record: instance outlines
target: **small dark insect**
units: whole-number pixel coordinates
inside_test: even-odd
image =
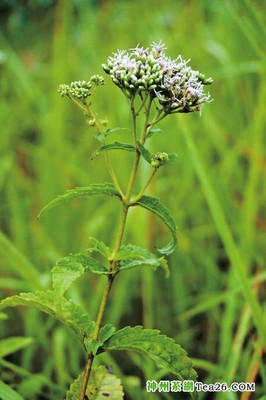
[[[104,392],[102,392],[102,395],[106,397],[109,397],[110,395],[110,393]]]

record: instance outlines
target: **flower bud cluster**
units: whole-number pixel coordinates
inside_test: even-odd
[[[103,65],[104,71],[109,74],[113,82],[124,91],[130,94],[134,94],[142,92],[150,92],[153,97],[157,98],[166,113],[199,111],[201,104],[210,100],[210,97],[204,93],[204,86],[213,82],[211,78],[206,79],[204,75],[187,65],[188,61],[183,61],[180,55],[175,61],[165,55],[165,45],[161,43],[153,43],[150,48],[137,47],[128,51],[119,51],[107,59],[107,63]]]
[[[80,81],[76,81],[72,82],[68,85],[64,84],[59,86],[58,92],[60,93],[62,97],[67,96],[69,96],[84,100],[89,96],[91,95],[91,90],[92,86],[90,81],[87,81],[84,80]]]
[[[93,75],[90,79],[89,81],[81,80],[83,81],[76,81],[72,82],[68,85],[64,84],[60,85],[58,91],[59,93],[62,97],[67,96],[76,98],[83,101],[88,97],[92,95],[92,83],[96,85],[96,86],[105,84],[104,83],[104,78],[101,76],[97,75]]]
[[[107,60],[107,64],[103,64],[104,71],[109,74],[113,82],[122,89],[125,89],[132,93],[136,93],[138,91],[153,91],[162,80],[163,74],[159,65],[155,61],[155,56],[153,53],[149,53],[148,49],[138,47],[129,54],[125,51],[119,51]]]
[[[155,168],[159,168],[161,166],[165,164],[169,161],[169,155],[167,153],[163,152],[157,152],[154,157],[152,161],[151,162],[151,166]]]

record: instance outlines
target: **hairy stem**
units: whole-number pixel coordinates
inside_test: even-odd
[[[109,293],[111,289],[114,277],[114,276],[110,275],[106,284],[101,302],[98,313],[95,325],[95,327],[93,335],[93,339],[97,340],[101,326],[105,311]],[[92,352],[89,352],[87,362],[84,370],[79,400],[84,400],[88,383],[89,378],[91,371],[93,361],[95,356],[94,356]]]
[[[93,339],[97,340],[101,327],[109,295],[117,270],[117,263],[115,258],[120,249],[125,231],[128,210],[131,205],[131,197],[135,182],[140,158],[140,153],[136,146],[136,150],[135,157],[126,193],[126,195],[122,195],[122,200],[123,206],[116,242],[112,253],[109,259],[109,269],[112,274],[108,276],[108,280],[106,284],[97,317],[93,335]],[[84,370],[81,389],[79,397],[79,400],[84,400],[93,362],[95,356],[91,351],[88,355],[86,366]],[[136,122],[137,114],[134,107],[134,96],[131,100],[131,107],[133,126],[133,135],[135,146],[137,143],[137,127]],[[142,142],[145,142],[145,136],[148,125],[149,113],[151,105],[151,99],[145,111],[146,115],[144,130],[142,136]],[[107,166],[113,178],[114,175],[112,168],[110,171],[110,165],[107,158]],[[116,177],[115,177],[114,182],[119,187]],[[146,183],[144,190],[146,189],[147,185]]]

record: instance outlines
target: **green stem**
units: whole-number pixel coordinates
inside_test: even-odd
[[[104,134],[104,128],[102,124],[96,117],[94,113],[88,104],[87,105],[83,104],[74,98],[74,97],[70,96],[70,99],[90,118],[94,120],[95,122],[95,127],[97,128],[98,132],[100,132]],[[119,184],[116,176],[111,163],[110,158],[107,152],[104,152],[105,160],[107,167],[109,173],[115,187],[121,195],[123,197],[124,195]]]
[[[148,98],[148,94],[147,96],[146,94],[144,98],[142,97],[141,96],[142,102],[139,108],[136,112],[136,115],[139,115],[140,111],[142,110],[145,105],[146,102]]]
[[[129,205],[125,203],[123,204],[123,208],[118,231],[117,238],[114,248],[114,249],[110,257],[109,256],[110,270],[111,271],[115,272],[117,266],[116,265],[114,261],[115,257],[117,254],[120,248],[122,241],[125,229],[127,216],[129,207]]]
[[[144,140],[145,141],[152,127],[164,118],[165,118],[167,114],[165,114],[163,109],[159,109],[156,115],[152,121],[148,123],[147,124],[145,133]]]
[[[104,315],[108,298],[109,293],[111,289],[114,278],[114,275],[110,275],[106,284],[101,302],[98,313],[97,317],[93,334],[93,339],[97,340],[101,327],[102,322]],[[87,362],[84,370],[79,400],[84,400],[88,383],[89,377],[91,372],[92,364],[95,356],[91,351],[88,355],[88,357]]]
[[[145,192],[152,180],[158,170],[158,168],[154,168],[146,183],[143,188],[136,197],[137,198],[133,199],[131,204],[133,204],[137,202],[138,202],[139,199],[143,196]]]
[[[124,195],[124,194],[120,186],[115,173],[112,166],[110,159],[110,158],[107,151],[105,151],[104,154],[105,160],[109,174],[112,180],[115,187],[120,194],[123,199]]]
[[[125,229],[128,212],[128,210],[131,205],[130,201],[135,181],[140,158],[139,150],[136,147],[136,152],[134,162],[131,173],[126,193],[122,198],[123,207],[116,241],[113,252],[109,259],[109,270],[114,274],[109,275],[102,298],[97,317],[93,335],[93,339],[97,340],[102,323],[109,295],[117,270],[117,263],[115,258],[120,249]],[[88,355],[87,363],[84,370],[79,400],[84,400],[93,362],[95,357],[91,351]],[[131,108],[133,123],[133,135],[135,144],[137,144],[137,134],[136,117],[137,117],[134,106],[134,97],[131,98]],[[145,135],[148,124],[149,112],[151,105],[151,100],[146,111],[146,119],[143,134],[143,141],[145,141]]]

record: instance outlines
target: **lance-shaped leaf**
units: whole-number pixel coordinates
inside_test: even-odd
[[[119,261],[119,270],[127,269],[137,267],[149,266],[155,270],[159,267],[164,268],[166,276],[170,275],[167,263],[167,260],[163,257],[158,258],[155,254],[145,249],[138,246],[133,245],[129,244],[131,245],[121,246],[120,250],[116,256],[115,260]]]
[[[148,134],[147,138],[153,137],[152,136],[156,133],[162,133],[162,130],[159,128],[154,128],[156,129],[151,129]]]
[[[55,292],[56,299],[61,299],[64,294],[71,284],[85,272],[90,271],[97,274],[108,274],[109,272],[107,268],[100,262],[90,256],[80,253],[76,254],[72,254],[68,256],[63,258],[53,267],[52,272],[53,287]]]
[[[111,254],[111,249],[102,242],[97,239],[93,237],[89,237],[89,241],[90,246],[88,249],[89,252],[95,252],[101,254],[104,258],[108,259],[108,258]]]
[[[92,154],[92,158],[96,157],[97,156],[101,153],[105,151],[116,150],[122,150],[126,151],[135,152],[136,150],[134,146],[130,144],[117,142],[113,142],[113,143],[101,146]]]
[[[192,367],[192,363],[184,349],[172,339],[160,333],[160,331],[151,329],[145,329],[141,326],[137,326],[135,327],[126,327],[117,331],[104,343],[103,348],[105,350],[128,350],[137,352],[147,356],[155,362],[158,367],[165,368],[177,376],[181,380],[196,380],[197,375]]]
[[[138,148],[143,158],[144,158],[150,165],[153,159],[153,156],[152,155],[147,148],[145,148],[138,140],[137,145],[138,143]]]
[[[101,184],[92,184],[88,186],[82,187],[78,187],[74,189],[66,191],[66,193],[57,197],[46,205],[40,212],[38,217],[39,219],[43,212],[48,210],[52,208],[63,204],[71,200],[79,198],[85,198],[93,196],[105,196],[116,197],[122,199],[119,193],[116,189],[114,185],[110,183],[103,183]]]
[[[123,128],[118,127],[114,128],[108,129],[104,132],[99,132],[93,136],[93,137],[101,143],[105,143],[104,142],[106,138],[106,137],[115,132],[123,130],[128,130],[128,128]]]
[[[4,339],[0,340],[0,358],[4,357],[17,351],[33,343],[34,339],[33,338],[21,337],[11,337]]]
[[[162,248],[156,249],[162,254],[171,254],[174,250],[176,246],[177,242],[176,233],[176,225],[173,219],[169,210],[158,198],[148,196],[144,195],[133,205],[138,205],[150,211],[162,220],[172,233],[173,240]]]
[[[34,293],[24,293],[6,298],[0,302],[0,309],[3,309],[7,307],[11,307],[24,306],[33,307],[41,311],[50,315],[72,329],[79,338],[83,345],[83,338],[92,334],[94,326],[94,322],[90,321],[88,314],[78,305],[71,301],[69,301],[64,298],[62,300],[62,306],[59,312],[57,305],[54,300],[54,291],[38,291]]]
[[[25,400],[22,396],[10,387],[10,385],[8,385],[2,381],[0,381],[0,399],[9,400]]]
[[[123,400],[124,396],[123,389],[121,385],[121,381],[113,374],[109,372],[105,366],[98,366],[97,368],[93,368],[90,377],[89,383],[87,387],[86,394],[90,400]],[[80,393],[82,381],[82,373],[72,384],[66,396],[66,400],[79,400]]]

